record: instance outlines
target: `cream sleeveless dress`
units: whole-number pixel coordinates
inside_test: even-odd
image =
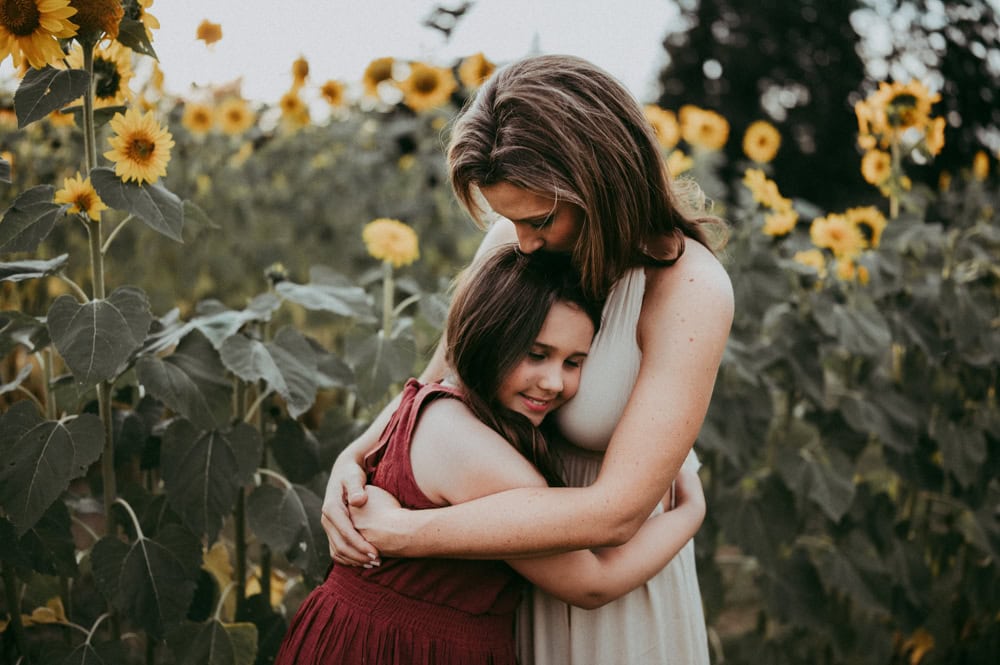
[[[708,665],[709,659],[705,622],[696,572],[692,540],[664,569],[644,585],[621,598],[593,611],[568,605],[535,588],[520,605],[518,625],[519,658],[522,665]],[[602,325],[585,364],[577,396],[557,413],[561,432],[575,445],[559,448],[567,481],[572,486],[586,486],[596,479],[604,452],[637,378],[641,354],[635,335],[645,287],[645,271],[640,267],[629,272],[615,285],[606,302]],[[697,466],[698,462],[692,450],[684,464]]]

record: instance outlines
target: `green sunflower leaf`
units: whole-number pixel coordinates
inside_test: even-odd
[[[265,344],[244,335],[234,335],[226,339],[220,350],[222,359],[227,368],[243,380],[248,382],[263,380],[285,400],[290,416],[295,417],[302,414],[313,404],[319,383],[318,368],[319,359],[306,338],[292,328],[283,328],[271,343]]]
[[[124,114],[128,108],[123,105],[116,105],[98,108],[94,110],[94,126],[98,129],[107,124],[118,113]],[[75,106],[64,108],[58,112],[62,114],[72,114],[75,122],[78,127],[84,126],[82,105],[75,105]]]
[[[308,489],[300,485],[281,488],[271,485],[261,485],[252,492],[247,501],[247,517],[249,526],[261,541],[268,544],[273,550],[285,552],[287,558],[306,573],[307,577],[314,579],[321,576],[329,562],[329,553],[327,537],[321,523],[322,499]]]
[[[370,299],[366,292],[360,287],[348,285],[335,285],[318,283],[298,284],[288,281],[277,283],[275,290],[281,297],[311,310],[329,312],[340,316],[351,317],[365,321],[374,321]]]
[[[123,18],[119,25],[118,41],[135,52],[150,56],[157,60],[158,58],[147,34],[144,24],[139,20],[127,18]]]
[[[23,128],[30,123],[43,118],[87,93],[90,82],[90,77],[87,72],[77,69],[58,69],[48,66],[42,69],[29,68],[17,90],[14,97],[14,106],[19,128]]]
[[[202,560],[201,541],[181,525],[166,525],[155,538],[138,537],[130,546],[107,536],[95,545],[92,553],[94,573],[102,592],[111,599],[116,608],[155,637],[160,638],[183,620],[193,596]]]
[[[24,346],[28,351],[33,352],[39,351],[50,343],[48,331],[44,321],[19,311],[8,310],[0,312],[0,357],[4,357],[19,345]]]
[[[181,233],[184,219],[184,207],[180,198],[158,183],[146,183],[141,185],[120,179],[111,168],[97,167],[90,172],[91,182],[104,203],[113,208],[126,211],[141,219],[145,224],[155,231],[177,242],[183,242]]]
[[[185,419],[176,419],[167,429],[163,437],[160,456],[163,478],[169,504],[196,534],[207,534],[209,543],[214,542],[225,518],[234,508],[237,491],[240,485],[251,481],[262,446],[260,435],[254,427],[242,422],[227,431],[201,431]]]
[[[104,443],[104,431],[100,419],[90,413],[65,421],[46,421],[39,414],[31,401],[18,401],[0,419],[0,502],[9,518],[14,523],[19,537],[36,525],[49,508],[59,497],[73,479],[83,475],[87,467],[100,457]]]
[[[376,333],[364,332],[348,338],[345,351],[345,359],[354,371],[357,383],[359,397],[367,404],[374,404],[383,398],[393,383],[403,381],[412,374],[416,355],[416,349],[412,338],[407,335],[387,337],[382,330]]]
[[[4,263],[0,263],[0,281],[20,282],[29,279],[35,279],[55,274],[61,271],[68,262],[69,254],[63,254],[53,259],[45,260],[29,260]]]
[[[184,336],[173,353],[166,357],[144,356],[137,361],[136,368],[138,380],[149,393],[202,429],[212,429],[224,425],[230,416],[232,387],[218,353],[204,335],[197,329]]]
[[[212,665],[252,665],[256,659],[257,649],[257,627],[250,622],[232,623],[222,623],[214,618],[204,623],[186,622],[170,633],[167,640],[178,662]]]
[[[50,185],[40,185],[27,190],[18,196],[4,214],[0,227],[0,252],[8,253],[17,252],[33,252],[49,234],[57,221],[63,217],[64,206],[53,203],[55,188]]]
[[[126,661],[126,656],[124,646],[119,640],[115,642],[99,643],[86,642],[78,646],[61,661],[60,665],[115,665]]]
[[[126,286],[118,288],[106,299],[80,304],[73,296],[66,295],[58,297],[48,311],[47,319],[53,342],[78,383],[89,385],[116,377],[122,366],[141,345],[152,321],[148,299],[141,289]]]

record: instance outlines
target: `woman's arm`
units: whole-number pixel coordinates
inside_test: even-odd
[[[534,559],[512,559],[507,562],[530,581],[551,594],[569,603],[590,609],[598,607],[631,591],[659,572],[695,534],[705,516],[705,503],[700,481],[695,471],[686,471],[677,477],[678,507],[646,521],[636,535],[625,545],[593,551],[586,549]],[[436,503],[462,503],[496,492],[523,486],[541,487],[546,484],[539,472],[505,440],[473,416],[466,406],[455,399],[440,399],[426,406],[411,440],[410,460],[414,478],[424,495]],[[373,505],[382,502],[381,494],[370,488]]]
[[[617,547],[575,551],[536,559],[511,559],[507,562],[524,577],[551,595],[567,603],[587,609],[594,609],[614,600],[642,585],[666,566],[695,534],[702,523],[706,510],[703,490],[696,471],[681,469],[675,484],[676,506],[671,510],[646,520],[634,537],[625,544]]]
[[[381,509],[354,514],[355,526],[383,555],[503,558],[625,543],[634,535],[666,491],[696,439],[706,413],[732,319],[733,299],[730,281],[718,260],[700,244],[689,240],[685,254],[673,267],[649,270],[638,334],[643,356],[638,377],[622,417],[613,434],[600,473],[592,485],[582,488],[523,488],[504,492],[438,510],[416,511]]]
[[[326,489],[322,511],[321,522],[327,534],[331,556],[335,562],[345,565],[362,565],[376,559],[378,552],[356,529],[350,517],[348,506],[357,507],[363,506],[367,499],[365,488],[366,478],[362,465],[365,455],[375,448],[380,435],[399,403],[398,395],[380,413],[364,432],[340,453],[331,470]],[[445,344],[443,336],[429,362],[419,379],[424,383],[441,380],[446,375]],[[481,244],[473,263],[488,250],[505,243],[516,242],[516,236],[509,225],[495,224]]]

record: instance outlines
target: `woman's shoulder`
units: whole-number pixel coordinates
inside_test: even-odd
[[[646,284],[640,319],[640,336],[643,329],[654,330],[665,326],[685,328],[692,325],[702,328],[708,325],[727,335],[732,321],[734,304],[734,296],[731,280],[720,260],[704,245],[689,239],[686,244],[685,252],[673,265],[646,268]]]

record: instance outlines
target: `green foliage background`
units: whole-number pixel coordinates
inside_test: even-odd
[[[181,123],[182,101],[164,97],[159,108],[176,141],[158,209],[183,236],[179,244],[137,211],[135,200],[151,186],[126,186],[124,201],[105,213],[106,230],[132,213],[106,254],[109,294],[84,300],[67,293],[60,272],[87,289],[92,286],[87,236],[50,196],[81,165],[82,132],[43,120],[4,126],[0,149],[11,152],[9,184],[0,185],[2,268],[0,466],[0,543],[5,609],[0,662],[265,663],[272,659],[289,617],[329,564],[319,513],[329,465],[407,376],[419,372],[436,340],[446,308],[448,283],[471,256],[480,237],[447,190],[442,148],[463,91],[440,109],[418,114],[400,105],[352,108],[295,131],[261,121],[241,137],[192,133]],[[858,184],[856,160],[835,203],[815,201],[789,186],[804,221],[785,239],[762,234],[763,216],[741,184],[742,156],[696,155],[695,174],[733,230],[722,256],[737,292],[737,317],[699,443],[709,514],[697,538],[700,578],[716,663],[986,663],[1000,650],[1000,479],[1000,420],[996,392],[1000,339],[1000,236],[998,179],[971,172],[972,153],[956,157],[949,186],[918,181],[875,249],[859,260],[871,277],[866,284],[823,277],[791,259],[808,244],[809,219],[879,198],[875,189]],[[419,233],[421,260],[393,273],[392,324],[382,327],[386,269],[368,256],[360,237],[363,224],[380,216],[402,219]],[[118,341],[106,351],[80,343],[81,333]],[[786,191],[781,159],[771,174]],[[79,312],[94,312],[92,325],[77,322]]]

